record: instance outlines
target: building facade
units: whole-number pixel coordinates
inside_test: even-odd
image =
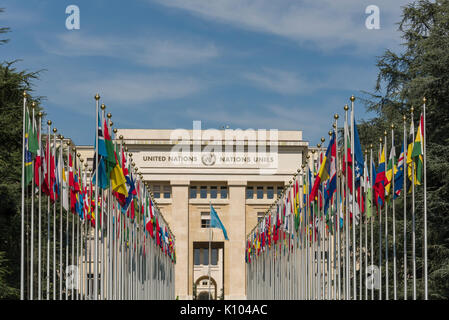
[[[179,299],[206,299],[211,294],[213,299],[246,299],[246,272],[244,255],[246,235],[264,215],[269,206],[286,185],[303,162],[303,157],[308,153],[308,143],[302,140],[302,131],[265,131],[267,130],[237,132],[233,130],[157,130],[119,129],[116,138],[121,136],[136,165],[153,192],[154,197],[176,238],[177,261],[175,269],[175,291]],[[229,240],[225,240],[221,229],[209,228],[210,218],[210,204],[214,207],[226,229]],[[211,267],[209,284],[209,260]],[[209,258],[209,243],[211,250]]]
[[[210,294],[213,299],[246,299],[245,243],[247,234],[251,231],[293,176],[305,161],[306,156],[313,148],[309,148],[308,142],[302,139],[302,131],[252,130],[196,130],[188,130],[118,129],[115,136],[118,144],[122,140],[132,157],[134,163],[150,186],[155,200],[176,238],[175,292],[178,299],[208,299]],[[221,229],[209,228],[210,218],[210,204],[214,207],[227,232],[229,240],[225,240]],[[80,146],[78,150],[91,166],[92,163],[93,148]],[[311,157],[309,165],[313,163]]]

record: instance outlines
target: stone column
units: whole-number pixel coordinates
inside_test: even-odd
[[[246,181],[228,181],[229,193],[229,208],[227,217],[223,222],[227,231],[229,241],[225,241],[224,276],[224,289],[225,299],[229,300],[236,299],[246,299],[245,284],[246,279],[245,258],[244,254],[245,246],[246,219],[245,214],[246,209],[245,200],[245,195]]]
[[[189,200],[188,194],[189,186],[189,181],[171,181],[172,193],[172,210],[173,231],[175,236],[176,252],[175,277],[175,296],[179,296],[180,301],[192,298],[189,293],[190,289],[189,276],[191,267],[189,263],[189,212],[188,208]]]

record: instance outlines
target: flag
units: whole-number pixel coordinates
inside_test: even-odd
[[[386,181],[385,172],[385,151],[383,148],[381,155],[377,172],[374,185],[374,193],[376,201],[376,206],[384,207],[383,206],[383,204],[385,200],[385,179]]]
[[[412,157],[414,162],[415,162],[415,185],[421,185],[421,184],[423,180],[423,146],[424,126],[423,113],[422,115],[421,113],[419,126],[416,135],[411,156]]]
[[[25,152],[24,156],[25,180],[25,186],[27,186],[32,180],[33,176],[32,153],[30,149],[32,143],[30,141],[30,136],[32,136],[32,129],[30,123],[30,118],[29,114],[28,109],[26,106],[25,127]]]
[[[117,157],[114,151],[113,150],[114,153],[116,164],[114,168],[112,169],[111,174],[111,184],[113,191],[115,191],[120,194],[122,194],[126,197],[128,197],[128,193],[126,185],[126,180],[123,174],[123,172],[118,162]]]
[[[333,135],[330,141],[324,157],[322,162],[317,176],[316,176],[314,184],[311,192],[309,196],[309,202],[312,202],[315,198],[317,194],[319,186],[320,186],[321,182],[326,180],[330,177],[332,154],[331,154],[334,144],[335,140]]]
[[[324,192],[324,212],[326,213],[333,195],[335,193],[337,184],[336,182],[337,178],[336,159],[336,148],[337,150],[336,143],[335,132],[333,132],[332,135],[330,144],[331,146],[331,153],[330,170],[329,175],[330,173],[330,177],[326,184]]]
[[[415,173],[415,182],[416,180],[416,167],[414,161],[413,163],[412,154],[414,142],[413,136],[414,132],[414,122],[412,118],[409,134],[407,141],[407,162],[406,160],[408,170],[407,175],[411,183],[413,181],[412,174],[413,168],[411,167],[414,167]]]
[[[404,178],[404,166],[405,158],[404,160],[406,144],[403,144],[401,153],[399,157],[398,162],[397,169],[394,178],[394,199],[395,199],[400,195],[403,188]]]
[[[385,195],[388,197],[390,193],[391,186],[394,173],[396,173],[395,153],[395,149],[394,146],[392,146],[388,163],[387,170],[385,176]]]
[[[227,236],[227,234],[226,230],[218,216],[215,210],[211,204],[210,207],[210,217],[211,215],[210,226],[212,228],[220,228],[222,229],[225,240],[229,240]]]
[[[356,178],[355,184],[357,188],[360,184],[360,180],[363,173],[364,167],[364,159],[360,141],[357,128],[355,121],[355,116],[354,118],[353,126],[354,128],[354,157],[355,165],[354,163],[355,173],[355,180]]]

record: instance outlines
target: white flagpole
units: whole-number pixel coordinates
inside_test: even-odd
[[[56,282],[56,191],[53,186],[49,187],[53,189],[52,192],[54,193],[53,214],[53,300],[56,300],[56,287],[57,289]],[[57,129],[53,127],[53,156],[55,162],[56,160],[56,135]],[[56,167],[55,170],[56,172]]]
[[[59,178],[60,206],[60,225],[59,227],[60,231],[60,235],[59,246],[60,250],[59,273],[60,282],[59,291],[59,300],[62,300],[63,282],[63,223],[62,225],[63,219],[63,209],[62,211],[64,199],[62,169],[64,165],[63,162],[63,141],[64,137],[61,135],[59,136],[60,140],[59,163]]]
[[[377,208],[377,212],[379,216],[379,300],[382,300],[382,208]],[[379,159],[378,163],[380,163],[380,161],[382,154],[382,138],[379,138],[379,155],[378,159]]]
[[[98,225],[99,221],[98,216],[98,205],[99,207],[98,198],[98,182],[99,178],[98,167],[99,163],[98,146],[98,111],[100,95],[98,94],[95,95],[96,105],[96,123],[95,121],[96,129],[96,143],[95,154],[96,158],[95,165],[96,165],[95,172],[96,176],[95,183],[95,237],[94,263],[94,278],[93,293],[94,295],[93,299],[96,300],[98,299],[98,258]]]
[[[356,283],[357,274],[356,271],[356,258],[355,245],[356,247],[355,238],[355,215],[356,211],[355,210],[356,202],[355,197],[356,193],[355,186],[355,163],[354,140],[354,96],[351,96],[350,101],[351,99],[351,145],[352,167],[351,173],[352,175],[352,215],[353,213],[352,221],[352,236],[353,238],[352,243],[353,265],[353,300],[357,300]]]
[[[47,295],[47,300],[51,299],[50,298],[50,196],[48,196],[47,199],[47,289],[46,287]],[[51,160],[50,162],[51,146],[50,142],[51,136],[51,120],[48,120],[47,123],[48,127],[48,131],[47,140],[48,149],[46,153],[47,169],[48,180],[47,181],[49,190],[50,188],[50,180],[51,172],[50,174],[51,167],[50,169]]]
[[[426,129],[425,131],[426,125],[426,99],[424,96],[423,101],[423,128],[422,126],[423,134],[423,155],[424,187],[424,295],[425,300],[428,300],[428,268],[427,245],[427,192],[426,165]]]
[[[385,284],[386,300],[389,300],[389,278],[388,257],[388,205],[388,200],[386,196],[385,199],[385,276],[386,282]],[[388,166],[389,158],[387,161],[387,132],[385,129],[384,134],[384,139],[385,161],[385,174],[386,174],[388,170]]]
[[[415,236],[415,167],[416,167],[414,162],[412,160],[412,165],[411,163],[412,169],[412,253],[413,275],[413,300],[416,300],[416,259]],[[412,106],[411,111],[411,116],[412,124],[414,121],[414,109]],[[412,145],[414,144],[415,138],[414,128],[413,127],[412,134]]]
[[[42,187],[42,169],[43,168],[39,167],[39,196],[38,207],[39,213],[38,211],[39,216],[38,229],[38,299],[41,300],[42,298],[42,283],[41,278],[42,272],[41,268],[42,262],[41,258],[42,251],[41,242],[42,233],[41,229],[42,221],[42,212],[41,201],[42,191],[41,193]],[[42,141],[41,137],[42,121],[42,112],[38,112],[39,124],[39,136],[38,140],[41,163],[42,167],[42,145],[41,141]]]
[[[370,261],[372,266],[374,265],[374,247],[373,238],[374,240],[373,232],[374,208],[375,206],[373,200],[373,189],[374,185],[373,172],[372,164],[373,166],[373,146],[374,145],[370,144],[370,162],[369,166],[370,173],[369,177],[370,181],[370,196],[371,207],[370,228],[370,253],[371,251],[370,257],[371,257]],[[371,300],[374,300],[374,285],[371,284]]]
[[[210,209],[209,232],[209,250],[208,255],[209,253],[208,266],[208,275],[209,277],[208,286],[209,300],[212,300],[211,297],[210,287],[211,281],[210,264],[211,266],[211,235],[212,229],[211,225],[212,219],[212,211],[211,200],[210,203]]]
[[[403,200],[404,202],[403,207],[404,207],[403,211],[404,217],[403,221],[404,233],[404,291],[404,300],[407,300],[407,204],[407,177],[408,173],[407,154],[407,148],[406,125],[406,117],[407,116],[403,115],[403,150],[404,152],[403,157],[404,161],[403,182]]]
[[[23,122],[22,157],[22,168],[21,191],[21,249],[21,263],[20,280],[20,284],[21,300],[24,300],[25,294],[24,289],[25,275],[24,277],[25,258],[25,254],[24,250],[25,244],[24,234],[25,230],[24,231],[25,225],[24,219],[25,199],[25,188],[24,184],[25,180],[25,125],[27,94],[25,90],[23,93]]]
[[[395,193],[395,162],[396,160],[395,153],[393,153],[392,170],[392,178],[391,185],[392,183],[390,190],[392,190],[392,212],[393,234],[393,271],[394,293],[394,300],[397,300],[397,289],[396,268],[396,242],[395,221],[395,199],[394,201]],[[394,124],[391,125],[392,132],[391,130],[392,140],[392,145],[393,151],[395,147],[394,140]]]
[[[30,247],[31,251],[30,256],[31,260],[30,265],[30,300],[34,300],[34,296],[33,292],[34,286],[34,206],[35,190],[34,171],[34,165],[35,161],[33,158],[32,162],[32,166],[33,170],[31,185],[31,243]],[[32,105],[32,118],[30,122],[30,126],[33,126],[33,133],[36,128],[34,128],[35,110],[35,102],[33,102]],[[30,137],[27,138],[30,139]]]

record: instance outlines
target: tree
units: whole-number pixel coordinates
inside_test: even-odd
[[[412,3],[403,8],[402,18],[399,24],[399,30],[402,34],[404,49],[402,53],[395,53],[388,50],[376,61],[379,72],[374,93],[367,93],[363,100],[368,110],[376,112],[378,116],[361,124],[359,128],[360,137],[365,147],[373,143],[377,152],[378,141],[373,141],[371,137],[383,137],[383,131],[388,129],[392,123],[397,127],[395,141],[402,141],[403,114],[407,116],[407,131],[410,125],[410,107],[414,106],[414,120],[416,125],[420,115],[423,96],[427,99],[426,109],[427,169],[427,187],[428,247],[429,299],[449,299],[449,180],[445,175],[449,170],[449,26],[449,0],[428,1],[430,0],[420,0]],[[422,254],[423,228],[423,188],[419,187],[416,193],[416,228],[417,236],[416,240],[417,264],[417,294],[421,299],[424,293],[423,284]],[[401,201],[397,201],[398,205],[396,218],[398,225],[402,224]],[[399,234],[397,251],[402,250],[401,244],[403,240],[399,229]],[[398,264],[400,267],[402,257],[398,254]],[[409,258],[411,248],[408,247]],[[412,227],[408,225],[408,231]]]

